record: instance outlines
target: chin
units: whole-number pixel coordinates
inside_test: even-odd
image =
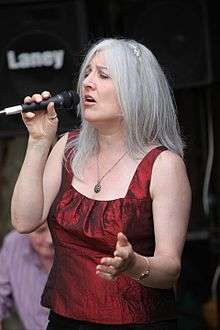
[[[84,113],[84,118],[87,122],[92,123],[98,122],[102,119],[100,117],[95,114],[90,112],[91,113]]]
[[[94,116],[94,114],[90,114],[92,113],[88,110],[89,111],[85,110],[83,114],[83,118],[87,121],[93,120],[92,119]]]

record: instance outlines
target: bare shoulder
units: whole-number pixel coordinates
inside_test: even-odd
[[[169,150],[164,150],[166,151],[161,152],[157,158],[156,158],[154,166],[154,170],[158,170],[167,172],[174,171],[186,171],[186,167],[183,158],[176,153]]]
[[[168,194],[168,190],[177,193],[177,190],[184,192],[190,193],[190,186],[186,168],[184,160],[177,154],[168,150],[164,150],[166,151],[161,152],[159,156],[157,157],[153,166],[151,182],[151,192],[153,196],[155,192],[156,194],[164,193]]]
[[[59,138],[54,147],[64,149],[66,145],[68,138],[68,133],[63,134],[60,138]]]
[[[50,154],[49,158],[60,158],[60,160],[63,156],[63,155],[67,141],[68,137],[68,133],[66,133],[61,137],[60,137],[53,147]]]

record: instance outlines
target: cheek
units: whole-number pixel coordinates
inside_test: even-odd
[[[105,107],[107,106],[112,108],[113,110],[114,108],[117,112],[118,113],[122,113],[119,102],[115,89],[111,87],[110,89],[110,87],[103,90],[102,97],[102,102]]]
[[[122,111],[122,110],[118,101],[118,100],[117,96],[114,96],[111,101],[111,105],[114,110],[114,111],[117,115],[121,117],[123,116]]]
[[[40,248],[41,250],[41,244],[37,241],[35,241],[33,245],[34,248],[38,251]]]
[[[35,239],[33,241],[33,245],[37,247],[41,247],[44,243],[44,239],[41,237],[35,237]]]

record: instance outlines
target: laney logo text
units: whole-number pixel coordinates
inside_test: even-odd
[[[41,52],[29,52],[31,53],[24,52],[16,55],[16,53],[15,52],[11,50],[7,52],[7,54],[8,68],[12,70],[21,69],[37,68],[44,67],[52,67],[57,70],[62,68],[64,61],[64,50],[60,49],[58,50],[49,50]]]

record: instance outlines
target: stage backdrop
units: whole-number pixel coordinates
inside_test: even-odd
[[[30,95],[35,92],[40,92],[44,90],[49,90],[53,95],[65,89],[70,89],[75,88],[75,84],[76,76],[84,47],[87,45],[88,36],[86,14],[84,3],[82,0],[62,1],[0,1],[0,8],[0,84],[1,88],[0,101],[0,108],[21,104],[25,95]],[[8,117],[0,116],[0,137],[12,136],[26,132],[19,115]],[[73,111],[67,111],[59,114],[60,121],[59,126],[59,131],[66,131],[78,125],[75,108]]]

